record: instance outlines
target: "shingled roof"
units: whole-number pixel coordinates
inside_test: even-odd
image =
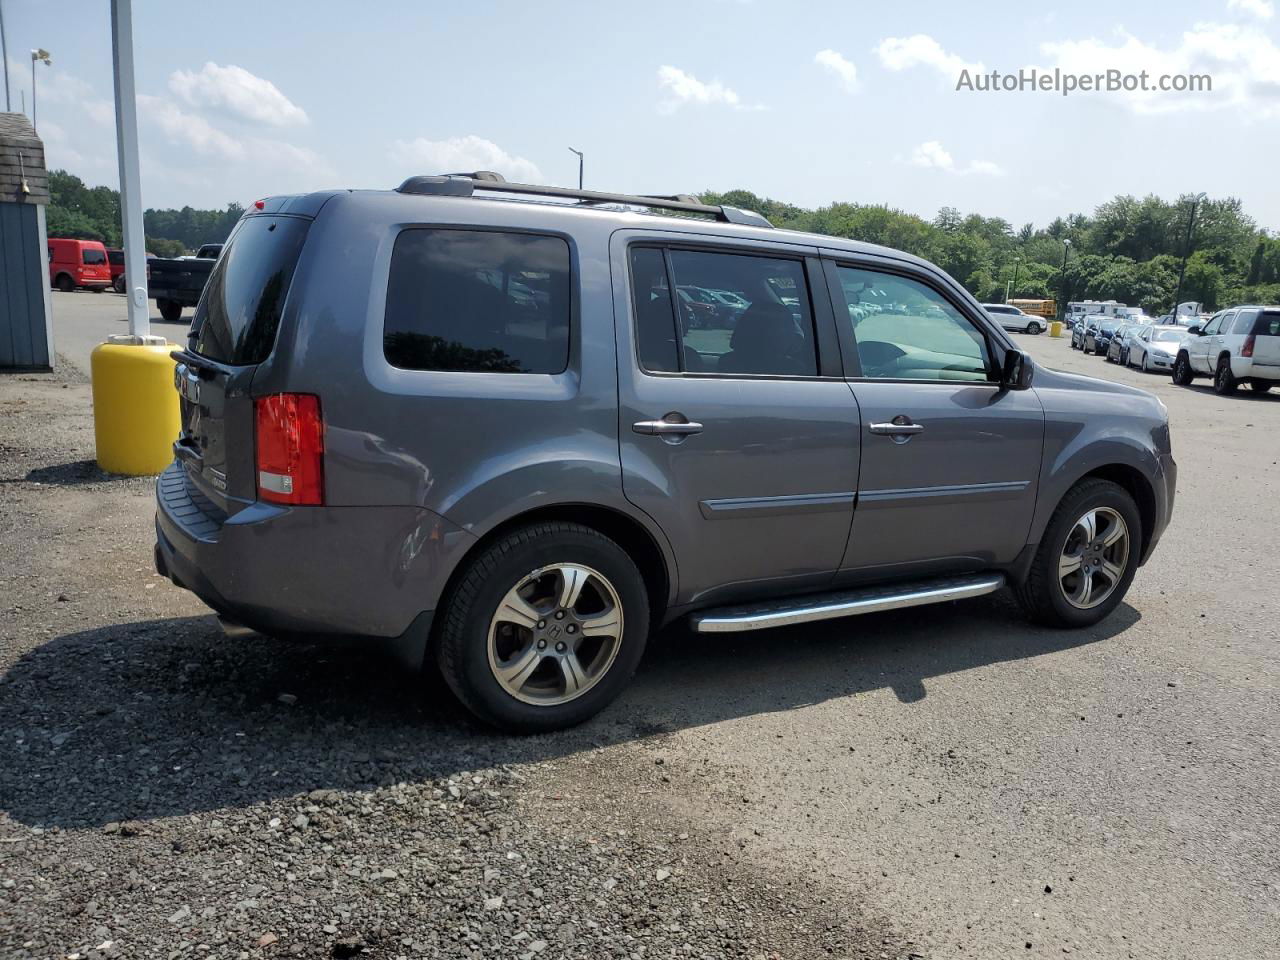
[[[48,204],[49,200],[48,176],[45,164],[44,147],[25,114],[0,112],[0,202]]]

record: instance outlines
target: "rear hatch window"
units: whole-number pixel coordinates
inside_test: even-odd
[[[1262,311],[1254,322],[1252,332],[1253,336],[1261,336],[1280,337],[1280,311]]]
[[[193,319],[192,338],[195,352],[210,359],[237,366],[261,363],[273,349],[283,306],[311,220],[286,216],[251,216],[242,220],[225,246],[221,258],[213,269]]]

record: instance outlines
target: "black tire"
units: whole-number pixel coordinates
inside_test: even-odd
[[[123,274],[120,274],[113,282],[112,287],[115,292],[123,294],[125,291],[125,278]]]
[[[1141,372],[1145,373],[1149,373],[1149,353],[1143,352],[1142,361],[1140,367]]]
[[[1191,385],[1194,379],[1194,374],[1190,366],[1188,356],[1185,352],[1181,352],[1177,355],[1172,372],[1172,382],[1177,385],[1183,386],[1187,386]]]
[[[60,274],[56,279],[56,286],[59,291],[66,293],[72,292],[75,288],[75,284],[72,278],[66,274]]]
[[[176,323],[181,320],[182,310],[182,305],[176,302],[165,299],[163,300],[157,300],[157,306],[164,321],[172,323]]]
[[[1239,384],[1231,370],[1229,356],[1220,356],[1215,372],[1213,385],[1215,393],[1222,395],[1230,395],[1235,393]]]
[[[1256,393],[1263,394],[1268,393],[1271,389],[1274,383],[1267,381],[1254,380],[1250,382],[1251,389]]]
[[[1056,508],[1045,531],[1025,582],[1015,587],[1017,598],[1030,619],[1045,626],[1076,628],[1091,626],[1105,618],[1122,602],[1136,572],[1144,535],[1139,511],[1131,495],[1117,483],[1097,478],[1086,478],[1071,488]],[[1075,606],[1067,600],[1058,571],[1060,559],[1078,519],[1088,511],[1100,507],[1113,509],[1122,516],[1129,531],[1128,555],[1120,578],[1112,592],[1098,606],[1086,609]]]
[[[442,607],[435,637],[435,652],[443,678],[460,701],[481,721],[512,733],[540,733],[567,728],[587,720],[613,701],[627,684],[643,655],[649,632],[649,600],[643,578],[632,559],[617,544],[594,529],[575,523],[557,521],[529,525],[505,535],[469,560]],[[622,607],[623,633],[614,659],[597,681],[576,698],[557,704],[533,704],[518,699],[499,683],[489,662],[489,623],[508,592],[533,571],[565,562],[587,566],[603,575],[616,591]]]

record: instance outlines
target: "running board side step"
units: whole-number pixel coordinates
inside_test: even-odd
[[[996,592],[1006,584],[1003,574],[993,573],[887,585],[752,604],[718,608],[697,613],[689,619],[693,629],[701,633],[726,633],[765,629],[976,597]]]

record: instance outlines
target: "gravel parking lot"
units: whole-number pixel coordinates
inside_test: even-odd
[[[1066,338],[1020,337],[1043,364],[1146,386],[1169,404],[1180,483],[1173,524],[1118,612],[1096,629],[1068,634],[1028,626],[1007,596],[720,639],[671,628],[655,645],[626,696],[595,720],[572,732],[512,740],[473,727],[433,678],[408,675],[386,651],[223,637],[205,606],[152,573],[151,481],[104,476],[94,467],[86,349],[107,333],[124,331],[118,297],[55,294],[58,348],[69,361],[56,375],[0,377],[0,958],[87,957],[979,957],[1200,958],[1273,956],[1280,937],[1280,804],[1276,562],[1280,396],[1217,397],[1206,384],[1187,389],[1068,350]]]

